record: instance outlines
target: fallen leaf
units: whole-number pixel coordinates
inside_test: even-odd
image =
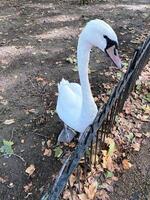
[[[25,113],[28,115],[30,113],[37,114],[38,112],[38,110],[34,109],[28,109],[24,111],[26,112]]]
[[[150,102],[150,93],[147,93],[144,97],[144,99],[148,102]]]
[[[85,189],[85,193],[86,193],[88,198],[91,200],[93,200],[96,194],[98,185],[97,181],[93,181],[89,186],[87,189],[87,187],[83,188]]]
[[[72,70],[75,72],[79,71],[78,70],[78,67],[76,65]]]
[[[132,166],[132,165],[129,161],[128,159],[124,159],[122,162],[123,166],[123,169],[127,170],[131,168]]]
[[[73,56],[66,58],[66,61],[72,64],[76,64],[77,62],[77,60],[74,55]]]
[[[26,174],[27,172],[30,177],[34,172],[35,170],[35,166],[32,164],[25,170]]]
[[[36,77],[36,79],[35,77],[36,81],[40,82],[38,81],[44,81],[44,78],[40,77]]]
[[[1,100],[0,103],[4,105],[7,105],[8,103],[8,101],[6,100]]]
[[[69,143],[68,142],[68,146],[71,148],[73,148],[77,145],[73,142]]]
[[[149,138],[150,138],[150,132],[148,132],[144,133],[145,136]]]
[[[107,151],[106,150],[102,150],[103,157],[102,160],[103,158],[102,166],[105,170],[107,167]]]
[[[103,157],[102,160],[103,160],[102,165],[104,169],[108,169],[108,170],[113,172],[114,170],[114,166],[113,161],[111,157],[106,150],[102,150]]]
[[[47,149],[47,147],[44,151],[43,155],[46,156],[50,157],[52,154],[52,150],[51,149]]]
[[[117,77],[119,79],[123,76],[123,72],[119,71],[119,73],[118,71],[116,75]]]
[[[127,136],[129,142],[133,142],[132,141],[134,137],[134,135],[131,131]]]
[[[3,122],[5,125],[9,125],[14,123],[16,121],[13,119],[10,119],[6,120]]]
[[[77,177],[72,174],[71,175],[69,179],[71,187],[73,187],[74,184],[77,178]]]
[[[11,141],[3,140],[3,144],[0,149],[0,152],[4,155],[11,156],[13,154],[13,150],[12,147],[14,143]]]
[[[59,158],[62,154],[64,152],[62,150],[59,146],[54,149],[55,155],[55,157]]]
[[[111,177],[113,181],[118,181],[118,177],[114,176]]]
[[[88,74],[90,74],[94,72],[96,72],[96,70],[88,68]]]
[[[143,137],[142,136],[142,133],[137,132],[136,134],[135,132],[135,136],[139,138]]]
[[[108,178],[112,178],[114,176],[113,172],[107,170],[106,174],[105,172],[105,177]]]
[[[140,149],[140,143],[134,143],[130,146],[136,151],[139,151]]]
[[[67,200],[68,199],[70,195],[70,191],[68,189],[64,191],[63,194],[63,199]]]
[[[47,140],[47,146],[50,147],[51,145],[51,140]]]
[[[110,198],[106,191],[106,190],[103,189],[99,191],[98,195],[100,199],[101,200],[110,200]]]
[[[2,183],[2,184],[6,182],[6,180],[2,177],[0,177],[0,183]]]
[[[149,105],[146,105],[142,106],[143,111],[144,109],[145,114],[150,114],[150,106]]]
[[[105,142],[106,140],[106,142],[109,146],[108,155],[111,156],[113,155],[116,150],[116,146],[114,140],[111,138],[106,138]]]
[[[79,199],[82,200],[88,200],[88,198],[86,194],[84,193],[80,193],[82,194],[78,194]]]
[[[32,182],[28,183],[28,184],[24,186],[24,191],[27,192],[31,189],[32,185]]]

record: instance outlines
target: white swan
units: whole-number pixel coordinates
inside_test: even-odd
[[[79,37],[77,51],[77,56],[79,76],[81,85],[74,83],[70,83],[66,80],[62,79],[62,80],[58,85],[58,91],[59,91],[57,103],[56,110],[60,118],[65,124],[65,128],[61,132],[58,138],[58,142],[69,142],[74,138],[75,134],[74,130],[82,134],[86,128],[91,124],[95,118],[97,114],[98,110],[93,98],[88,77],[88,67],[90,52],[93,45],[99,48],[109,56],[118,68],[121,68],[121,61],[118,55],[117,47],[118,43],[117,36],[113,30],[108,24],[101,20],[95,19],[87,23],[87,24],[81,33]]]

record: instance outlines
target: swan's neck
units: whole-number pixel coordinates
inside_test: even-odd
[[[80,38],[78,42],[77,54],[78,64],[79,76],[81,85],[82,93],[82,108],[83,110],[91,105],[94,101],[90,86],[88,75],[88,67],[90,55],[90,51],[92,46],[85,41],[81,38]]]

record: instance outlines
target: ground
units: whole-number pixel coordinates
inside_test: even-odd
[[[57,83],[63,78],[73,81],[78,81],[78,75],[73,64],[67,61],[67,58],[72,58],[75,54],[78,35],[85,24],[88,20],[96,18],[103,19],[109,23],[115,30],[118,36],[120,43],[120,47],[119,52],[125,63],[130,59],[134,50],[143,38],[149,34],[150,26],[150,7],[148,1],[144,0],[132,1],[132,5],[129,0],[118,1],[94,1],[89,5],[81,6],[78,1],[47,1],[34,0],[28,1],[10,0],[1,0],[0,9],[0,93],[1,100],[0,109],[0,140],[10,140],[14,143],[13,147],[14,153],[11,157],[0,156],[0,199],[5,200],[40,199],[41,195],[46,188],[51,185],[61,166],[61,162],[55,156],[54,151],[45,153],[45,149],[49,147],[53,150],[55,148],[58,135],[62,127],[62,123],[55,112],[57,93]],[[146,139],[140,152],[133,154],[131,159],[135,166],[129,171],[125,172],[116,184],[115,192],[110,195],[112,200],[121,200],[130,199],[134,200],[150,198],[150,194],[147,193],[150,183],[146,180],[150,180],[150,154],[150,142]],[[90,80],[94,96],[100,95],[104,92],[103,83],[108,83],[115,84],[117,80],[110,76],[106,76],[107,69],[113,71],[113,69],[106,67],[111,65],[110,61],[94,48],[91,58],[90,66],[94,69],[90,76]],[[36,169],[30,177],[25,171],[32,163]],[[101,107],[101,101],[97,104]],[[30,186],[30,192],[26,186]],[[7,123],[6,120],[12,120]]]

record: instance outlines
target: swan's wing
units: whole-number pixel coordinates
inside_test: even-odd
[[[70,83],[67,81],[63,79],[62,80],[58,86],[59,93],[57,103],[56,110],[58,114],[62,121],[63,121],[69,126],[75,122],[72,121],[75,121],[79,116],[81,109],[82,98],[81,93],[81,88],[79,84],[75,83]]]
[[[69,86],[71,90],[75,93],[77,93],[75,94],[81,97],[82,95],[81,86],[79,84],[75,83],[70,83],[70,85]]]

